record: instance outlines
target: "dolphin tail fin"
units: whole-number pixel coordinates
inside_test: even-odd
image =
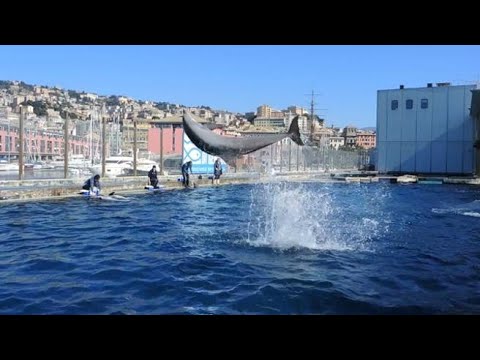
[[[288,133],[291,139],[297,144],[301,146],[305,145],[301,139],[301,138],[299,130],[298,121],[298,116],[295,116],[292,121],[290,127],[288,131]]]

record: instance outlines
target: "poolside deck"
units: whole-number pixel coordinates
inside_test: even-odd
[[[35,179],[33,180],[8,180],[0,181],[0,202],[54,199],[78,196],[85,179]],[[251,172],[239,173],[228,173],[221,177],[220,185],[240,183],[253,183],[277,181],[301,181],[359,183],[366,183],[384,181],[396,178],[392,176],[379,176],[365,172],[339,173],[311,172],[300,172],[280,173],[273,175],[267,175]],[[109,193],[114,191],[121,194],[143,193],[147,184],[147,177],[128,177],[106,178],[102,179],[103,193]],[[430,180],[436,183],[440,181],[444,184],[457,184],[480,185],[480,179],[472,178],[446,177],[442,178],[436,177],[422,177],[426,183]],[[159,176],[160,184],[164,186],[165,190],[182,189],[182,184],[179,180],[180,176],[175,175]],[[206,175],[200,179],[194,174],[194,180],[197,186],[202,187],[212,186],[212,182]]]

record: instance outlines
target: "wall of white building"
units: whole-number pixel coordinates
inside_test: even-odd
[[[377,143],[378,155],[377,170],[382,173],[394,172],[409,173],[470,174],[474,173],[474,136],[473,121],[469,114],[469,109],[474,85],[460,86],[436,86],[421,88],[386,90],[379,90],[377,94]],[[391,104],[398,101],[398,108]],[[412,107],[407,109],[407,102]]]

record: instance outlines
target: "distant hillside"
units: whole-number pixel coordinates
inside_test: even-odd
[[[376,132],[376,127],[365,127],[360,129],[361,130],[368,131],[372,131]]]

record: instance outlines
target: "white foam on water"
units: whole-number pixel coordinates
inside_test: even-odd
[[[480,217],[480,213],[476,212],[464,212],[462,215],[474,217]]]
[[[377,211],[381,208],[383,194],[377,194],[374,202],[368,191],[375,191],[372,186],[365,194],[365,188],[353,190],[351,202],[353,208],[339,204],[328,185],[313,188],[300,183],[268,183],[256,187],[252,190],[248,228],[248,237],[246,241],[249,245],[269,247],[280,249],[303,248],[318,250],[361,250],[372,251],[371,243],[374,238],[388,231],[388,218]],[[362,202],[361,208],[362,216],[356,216],[359,206],[358,202]]]
[[[431,212],[438,214],[452,214],[468,216],[475,217],[480,217],[480,200],[474,200],[472,202],[455,206],[443,208],[432,208]]]

